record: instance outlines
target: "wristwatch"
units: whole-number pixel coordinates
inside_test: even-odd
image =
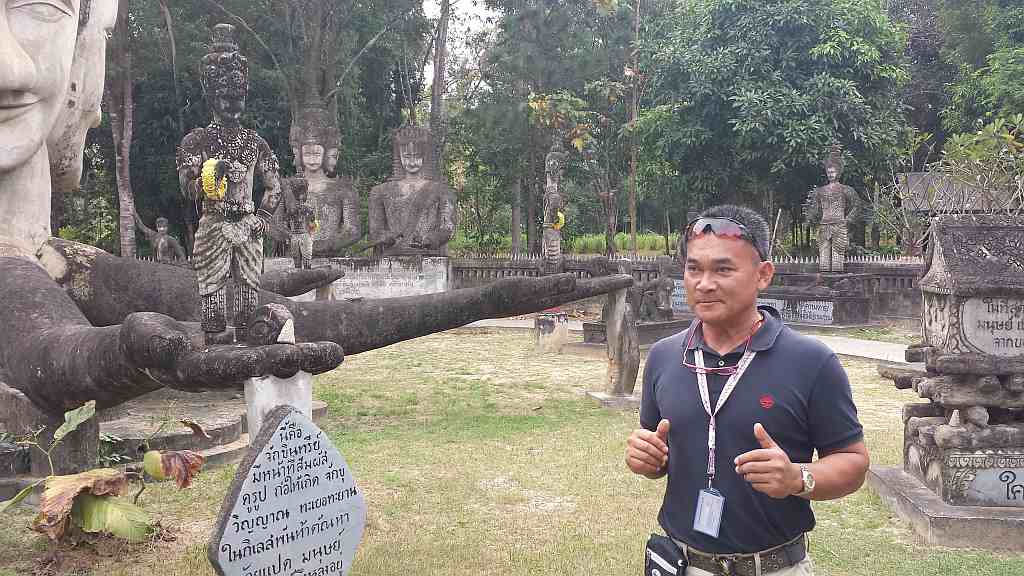
[[[814,477],[809,468],[808,464],[799,464],[803,485],[803,490],[795,494],[795,496],[802,497],[810,496],[814,490],[816,482]]]

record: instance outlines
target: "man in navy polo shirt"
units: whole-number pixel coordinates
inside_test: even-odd
[[[775,270],[768,258],[768,225],[755,211],[734,206],[712,207],[688,225],[680,240],[688,304],[697,317],[688,330],[657,342],[649,352],[644,374],[640,424],[628,439],[626,459],[630,471],[654,479],[669,475],[659,523],[685,552],[689,565],[685,575],[794,576],[813,574],[806,551],[806,535],[816,524],[809,500],[836,499],[856,491],[863,482],[870,462],[847,377],[835,354],[821,343],[787,328],[774,308],[756,306],[757,293],[770,285]]]

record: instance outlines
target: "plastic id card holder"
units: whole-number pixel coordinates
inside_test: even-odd
[[[716,489],[711,488],[699,490],[694,521],[694,530],[708,535],[714,538],[718,537],[725,502],[725,498]]]

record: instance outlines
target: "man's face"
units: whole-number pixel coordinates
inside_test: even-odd
[[[92,0],[88,22],[78,35],[68,87],[67,105],[59,107],[59,116],[47,139],[51,166],[51,179],[57,188],[66,191],[77,189],[80,181],[83,165],[82,154],[88,130],[99,126],[101,119],[101,102],[104,85],[105,53],[107,33],[114,26],[117,7],[117,0]]]
[[[688,241],[684,268],[684,282],[688,304],[698,318],[708,324],[729,326],[734,323],[745,321],[750,310],[755,306],[758,292],[770,285],[775,270],[770,262],[761,262],[756,249],[746,239],[722,237],[707,233]]]
[[[421,170],[423,162],[423,156],[418,150],[414,143],[408,143],[401,147],[401,161],[404,171],[410,174],[416,174]]]
[[[316,171],[321,169],[323,165],[324,155],[324,148],[317,144],[306,144],[301,147],[302,161],[303,165],[307,171]]]
[[[0,5],[0,112],[0,174],[22,165],[38,152],[53,127],[66,94],[74,53],[78,22],[79,0],[8,0]]]

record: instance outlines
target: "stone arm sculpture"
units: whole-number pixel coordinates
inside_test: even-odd
[[[810,224],[815,224],[821,221],[822,215],[822,208],[820,204],[819,189],[817,187],[811,191],[804,204],[804,214]]]
[[[843,188],[843,192],[845,199],[845,205],[846,211],[845,216],[845,220],[848,225],[853,223],[860,216],[860,200],[854,188],[853,187],[844,185]]]
[[[147,240],[151,240],[158,233],[144,224],[144,223],[137,213],[133,209],[133,216],[137,229],[143,233]]]
[[[293,302],[277,294],[261,291],[261,303],[283,303],[294,315],[297,337],[300,342],[329,341],[343,346],[347,353],[354,354],[432,333],[464,325],[476,320],[525,314],[632,286],[633,278],[622,275],[577,281],[571,273],[538,278],[506,278],[487,286],[422,296],[350,302]],[[182,322],[194,322],[199,320],[198,302],[194,296],[195,277],[179,268],[150,262],[117,258],[98,249],[54,238],[49,245],[54,249],[46,267],[92,326],[107,326],[120,323],[132,313],[143,310],[162,312]],[[188,329],[198,331],[198,327],[189,325]]]
[[[400,235],[392,232],[389,227],[384,199],[386,195],[378,190],[372,190],[369,199],[369,209],[368,220],[370,245],[387,248],[395,244]]]
[[[314,256],[335,256],[342,253],[348,248],[358,242],[363,237],[359,217],[359,205],[358,196],[350,182],[339,179],[336,185],[341,202],[339,217],[341,221],[335,234],[314,241]]]
[[[84,315],[75,302],[38,264],[25,258],[1,257],[0,262],[0,297],[6,304],[0,308],[0,320],[8,329],[0,331],[0,379],[23,393],[36,405],[57,415],[95,399],[99,408],[109,407],[165,386],[186,390],[197,390],[239,383],[249,377],[271,374],[288,378],[300,369],[316,374],[332,369],[342,362],[342,348],[335,343],[278,344],[254,347],[221,347],[202,350],[193,344],[193,336],[187,326],[166,315],[152,312],[132,312],[116,325],[96,326]],[[50,266],[59,265],[59,258],[52,254],[48,257]],[[161,266],[181,274],[181,268]],[[90,289],[79,284],[79,291]]]
[[[437,227],[424,240],[425,247],[430,248],[438,248],[447,244],[452,238],[456,229],[457,223],[457,201],[454,193],[445,185],[441,185],[442,189],[439,194],[438,205],[437,204],[438,214]]]
[[[270,219],[280,203],[282,195],[282,188],[279,173],[279,164],[277,158],[265,140],[258,138],[258,152],[260,158],[257,162],[255,173],[263,178],[264,192],[257,214],[265,221],[266,229],[269,229]]]

